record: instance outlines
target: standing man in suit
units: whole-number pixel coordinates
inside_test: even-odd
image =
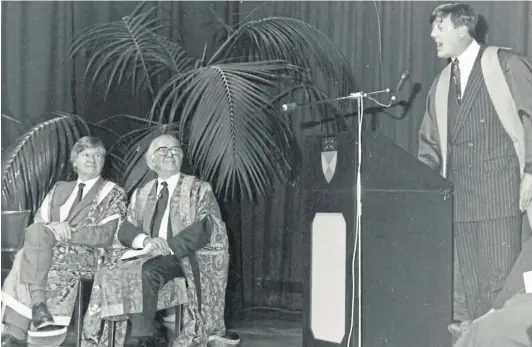
[[[455,243],[465,294],[468,318],[474,320],[488,311],[504,284],[507,276],[521,249],[521,215],[530,205],[532,197],[532,149],[529,142],[532,138],[532,129],[530,121],[532,114],[532,64],[525,58],[508,50],[482,46],[474,39],[478,15],[468,4],[448,3],[438,6],[433,12],[430,19],[432,26],[431,37],[435,40],[438,57],[453,61],[436,78],[428,94],[426,111],[419,134],[419,159],[453,183],[453,219]]]
[[[94,273],[102,251],[111,245],[120,220],[126,216],[126,197],[124,191],[114,183],[100,178],[105,158],[105,147],[99,138],[87,136],[78,140],[71,151],[71,162],[78,177],[77,181],[65,182],[57,182],[45,198],[34,218],[34,223],[26,228],[24,246],[17,254],[11,270],[4,283],[2,290],[2,305],[6,306],[3,318],[2,347],[20,347],[27,346],[27,333],[31,323],[35,331],[52,326],[68,326],[74,307],[80,278]]]

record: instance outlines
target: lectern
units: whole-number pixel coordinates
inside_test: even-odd
[[[303,337],[303,347],[357,346],[361,347],[445,347],[451,346],[451,334],[446,330],[452,319],[452,281],[453,261],[451,184],[384,136],[367,129],[362,132],[361,181],[361,218],[359,238],[361,253],[361,282],[358,275],[358,262],[355,253],[355,235],[357,210],[356,197],[356,183],[358,160],[357,142],[360,138],[356,132],[346,132],[331,136],[311,136],[306,139],[304,167],[305,228],[308,232],[306,247],[307,264]],[[362,342],[360,346],[357,338],[360,316],[361,322]],[[361,302],[359,311],[359,291]]]

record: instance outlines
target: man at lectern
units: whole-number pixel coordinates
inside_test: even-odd
[[[468,4],[448,3],[436,7],[429,20],[432,26],[431,36],[435,42],[438,57],[452,60],[436,78],[427,96],[427,107],[420,130],[418,159],[445,177],[453,183],[453,224],[457,254],[464,286],[466,310],[471,321],[488,312],[502,287],[520,251],[521,245],[521,221],[523,214],[530,206],[532,194],[532,61],[508,49],[480,45],[474,38],[478,15]]]

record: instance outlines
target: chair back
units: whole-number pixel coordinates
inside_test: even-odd
[[[1,211],[1,252],[15,252],[22,248],[24,243],[25,231],[30,217],[31,211],[27,210],[16,211],[12,210],[13,211]]]

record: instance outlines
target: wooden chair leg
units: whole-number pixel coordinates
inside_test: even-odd
[[[115,334],[116,322],[111,320],[107,320],[108,328],[108,347],[114,347],[115,338]]]
[[[180,333],[181,331],[181,327],[182,309],[182,305],[177,305],[175,315],[175,329],[176,335],[177,337]]]
[[[84,283],[81,279],[78,288],[76,307],[76,326],[77,336],[76,345],[77,347],[81,347],[82,335],[82,327],[83,329],[82,321],[83,319],[82,314]]]

